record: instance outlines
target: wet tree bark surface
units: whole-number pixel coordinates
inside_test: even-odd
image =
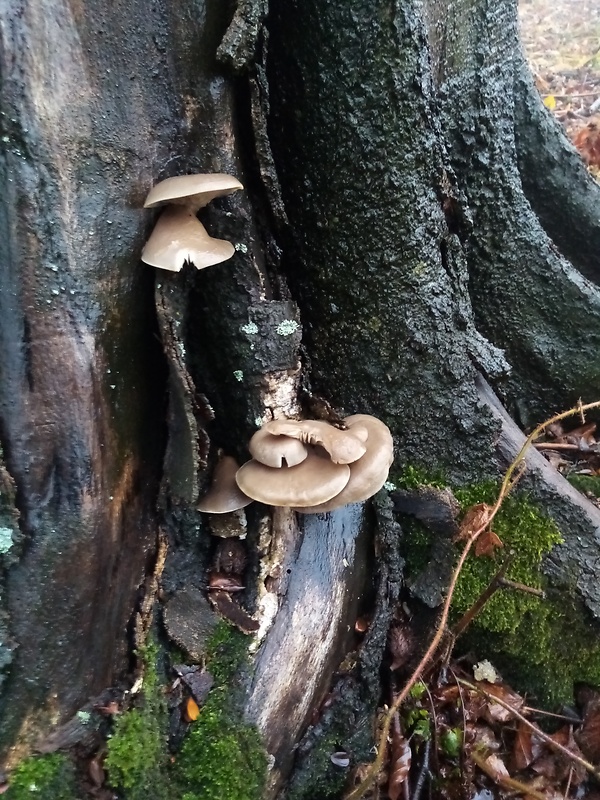
[[[196,509],[220,450],[245,460],[249,436],[265,421],[280,416],[375,413],[391,426],[396,446],[395,472],[410,464],[439,469],[454,483],[496,474],[519,440],[482,373],[522,423],[579,395],[599,394],[600,308],[593,251],[577,251],[566,230],[548,238],[557,207],[539,191],[530,120],[541,108],[521,78],[513,2],[429,1],[423,9],[407,0],[314,0],[217,2],[149,3],[95,0],[21,0],[0,5],[0,180],[4,189],[0,217],[0,664],[0,750],[8,763],[128,671],[133,620],[153,568],[159,526],[169,547],[162,584],[166,630],[182,649],[199,654],[206,574],[216,547],[209,520]],[[275,797],[294,769],[295,749],[343,657],[360,603],[367,594],[376,613],[347,706],[368,717],[379,700],[381,659],[400,584],[399,530],[384,491],[371,510],[357,506],[297,521],[292,511],[251,510],[246,517],[247,589],[241,600],[260,622],[262,638],[247,676],[246,719],[258,726],[273,763],[266,797]],[[246,191],[216,201],[200,215],[212,234],[235,243],[232,261],[208,270],[152,274],[138,259],[155,214],[142,210],[145,193],[157,179],[189,172],[228,172],[241,178]],[[567,541],[547,562],[549,575],[577,571],[576,590],[596,617],[600,603],[590,567],[598,556],[598,514],[539,465],[532,459],[528,487],[548,504]],[[585,208],[581,230],[597,230],[590,211],[597,189],[590,183],[569,214]],[[584,536],[590,558],[576,549],[576,536]],[[366,759],[371,742],[363,733],[360,746]]]

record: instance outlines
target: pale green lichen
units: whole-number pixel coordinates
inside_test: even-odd
[[[244,381],[243,380],[244,376],[243,371],[239,370],[234,370],[233,375],[238,382]]]
[[[13,545],[13,541],[12,537],[13,533],[11,529],[6,527],[0,527],[0,554],[7,554]]]
[[[299,324],[294,320],[284,320],[280,322],[276,329],[277,334],[284,336],[290,336],[299,328]]]
[[[248,335],[253,335],[258,333],[258,326],[254,322],[250,322],[241,326],[240,330]]]
[[[245,254],[248,252],[248,248],[246,244],[242,243],[236,243],[234,246],[236,251],[241,252]]]

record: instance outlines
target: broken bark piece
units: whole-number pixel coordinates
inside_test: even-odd
[[[216,590],[210,592],[209,600],[214,609],[223,617],[244,633],[248,634],[256,632],[259,627],[259,623],[254,619],[237,603],[232,598],[227,592],[220,590]]]
[[[201,707],[214,683],[214,679],[208,671],[201,669],[198,665],[190,666],[179,664],[172,667],[191,692],[199,706]]]
[[[200,661],[205,653],[206,649],[206,642],[218,621],[218,617],[213,613],[208,602],[202,592],[195,588],[187,588],[175,593],[165,606],[163,618],[168,636],[194,661]]]
[[[448,536],[454,536],[458,530],[457,517],[460,511],[458,502],[449,488],[440,489],[433,486],[420,486],[410,491],[402,489],[395,490],[391,495],[396,513],[400,513],[414,516],[428,528],[433,531]]]

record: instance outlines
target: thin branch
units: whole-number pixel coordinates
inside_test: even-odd
[[[480,752],[472,751],[471,756],[474,763],[497,784],[506,789],[514,790],[520,794],[524,795],[528,798],[534,798],[534,800],[547,800],[547,796],[537,791],[533,788],[522,782],[508,776],[501,775],[495,770],[487,764],[486,760]]]
[[[512,551],[507,557],[484,591],[480,595],[475,602],[465,613],[456,624],[452,631],[454,638],[458,638],[473,620],[482,610],[487,603],[500,587],[501,585],[500,581],[504,579],[505,574],[509,566],[514,559],[515,555]]]
[[[536,596],[545,600],[546,594],[544,590],[502,577],[499,580],[500,587],[505,588],[509,588]]]

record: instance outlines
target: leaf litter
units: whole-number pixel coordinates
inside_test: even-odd
[[[593,174],[597,177],[600,173],[600,5],[592,0],[572,0],[555,3],[548,0],[521,0],[519,7],[521,38],[539,91],[546,106],[563,125],[568,136],[577,148]]]

